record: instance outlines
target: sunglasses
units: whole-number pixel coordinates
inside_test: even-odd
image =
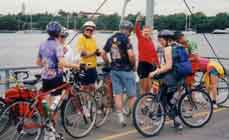
[[[91,29],[85,29],[85,31],[93,33],[92,32],[95,30]]]
[[[66,38],[66,36],[61,35],[60,37],[62,38]]]

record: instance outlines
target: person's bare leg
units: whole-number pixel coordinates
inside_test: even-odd
[[[152,82],[150,78],[147,78],[146,80],[145,93],[150,93]]]
[[[212,99],[214,104],[216,103],[217,96],[217,92],[218,78],[217,76],[210,75],[210,95]]]
[[[119,120],[120,124],[121,122],[122,127],[125,127],[126,126],[126,122],[123,114],[123,95],[115,95],[114,98],[116,110]]]
[[[134,104],[135,104],[136,98],[135,96],[131,96],[130,98],[129,96],[128,103],[129,108],[132,112],[133,108]]]

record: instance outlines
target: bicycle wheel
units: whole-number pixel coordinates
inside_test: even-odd
[[[96,102],[93,96],[87,93],[77,93],[77,95],[73,97],[70,97],[69,99],[64,106],[63,111],[62,109],[61,117],[64,128],[64,129],[68,135],[74,138],[80,138],[84,137],[90,133],[93,128],[95,124],[96,118]]]
[[[0,117],[0,124],[1,124],[0,127],[0,137],[2,135],[9,129],[11,121],[10,122],[11,118],[10,120],[9,116],[5,116],[7,117]],[[4,100],[5,99],[0,98],[0,116],[1,116],[4,111],[5,110],[7,105],[6,104]]]
[[[217,91],[217,96],[218,94],[217,99],[216,101],[218,105],[222,105],[223,104],[228,100],[229,96],[229,85],[226,79],[222,78],[224,79],[219,79]]]
[[[108,95],[106,95],[104,88],[100,88],[96,91],[95,96],[95,98],[97,106],[97,113],[95,126],[97,127],[101,127],[107,120],[109,117],[111,107],[109,105],[111,101],[112,100],[110,100]]]
[[[146,137],[149,137],[154,136],[159,133],[162,128],[163,128],[165,121],[165,111],[163,105],[159,102],[156,101],[155,96],[149,93],[150,94],[146,94],[140,97],[136,102],[133,109],[133,123],[138,132],[142,135]]]
[[[213,110],[213,105],[210,97],[205,91],[197,90],[193,90],[192,89],[191,94],[186,94],[182,95],[180,100],[179,101],[178,107],[179,115],[184,124],[192,128],[198,128],[203,126],[208,123],[212,116]]]
[[[12,119],[10,129],[12,130],[10,133],[10,135],[7,135],[10,140],[23,140],[28,139],[39,140],[42,134],[43,129],[42,124],[42,118],[40,113],[36,107],[31,104],[31,103],[32,102],[20,100],[22,101],[16,101],[9,105],[2,113],[0,117],[0,118],[5,117],[3,118],[8,118]]]

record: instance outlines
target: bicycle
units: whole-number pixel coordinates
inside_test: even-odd
[[[76,80],[75,82],[75,77],[73,74],[74,79],[70,78],[71,81],[66,82],[56,88],[49,91],[44,92],[40,90],[32,91],[33,98],[23,99],[19,99],[12,102],[1,114],[0,118],[9,118],[9,122],[12,119],[14,122],[16,133],[13,137],[13,139],[23,139],[29,136],[31,138],[35,140],[39,140],[41,137],[44,129],[45,129],[54,133],[57,139],[62,139],[61,134],[57,133],[49,124],[50,120],[55,124],[55,117],[59,110],[61,111],[61,119],[65,132],[70,136],[74,138],[80,138],[85,136],[89,134],[94,126],[96,118],[96,104],[94,98],[90,94],[84,93],[77,93],[75,88],[79,88]],[[55,107],[50,114],[50,119],[43,121],[43,116],[47,116],[48,113],[44,109],[42,105],[42,101],[44,97],[54,92],[60,90],[64,90],[58,103]],[[86,110],[90,111],[86,113]],[[78,132],[74,131],[77,129]],[[87,106],[90,105],[90,108]]]
[[[213,105],[210,97],[205,91],[197,89],[188,89],[184,82],[177,87],[168,88],[167,93],[181,92],[184,88],[184,92],[181,96],[177,102],[173,107],[169,106],[168,97],[163,95],[162,91],[163,85],[162,81],[160,80],[153,80],[152,89],[153,87],[153,93],[147,93],[138,98],[134,106],[133,113],[133,123],[138,132],[145,137],[149,137],[157,135],[165,125],[166,116],[171,116],[175,107],[178,112],[177,113],[182,122],[186,125],[190,127],[195,128],[201,127],[208,123],[212,116],[213,110]]]
[[[229,83],[227,79],[225,78],[220,78],[218,84],[217,91],[218,91],[217,95],[218,95],[216,103],[219,105],[223,105],[229,98]],[[202,89],[206,91],[207,91],[207,90],[204,83],[203,79],[204,77],[204,73],[200,73],[198,73],[202,75],[200,75],[196,74],[196,77],[200,80],[196,80],[200,82],[196,82],[198,83],[194,85],[194,88],[198,89]]]

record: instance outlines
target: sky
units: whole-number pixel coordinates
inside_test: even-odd
[[[98,5],[104,0],[1,0],[0,5],[0,14],[14,13],[18,13],[21,9],[22,2],[25,2],[26,6],[26,13],[34,13],[43,12],[47,11],[51,13],[57,13],[61,9],[71,12],[74,11],[78,12],[81,11],[94,12]],[[208,15],[214,15],[220,12],[229,12],[229,0],[186,0],[192,8],[193,12],[197,12],[201,11]],[[184,4],[182,0],[155,0],[155,14],[163,14],[167,15],[168,14],[181,12],[188,13],[187,9]],[[110,14],[116,12],[121,13],[122,7],[124,0],[109,0],[99,12],[105,13],[106,14]],[[145,10],[146,0],[132,0],[129,4],[127,9],[127,13],[132,13],[134,14],[140,11],[143,14],[145,14]]]

